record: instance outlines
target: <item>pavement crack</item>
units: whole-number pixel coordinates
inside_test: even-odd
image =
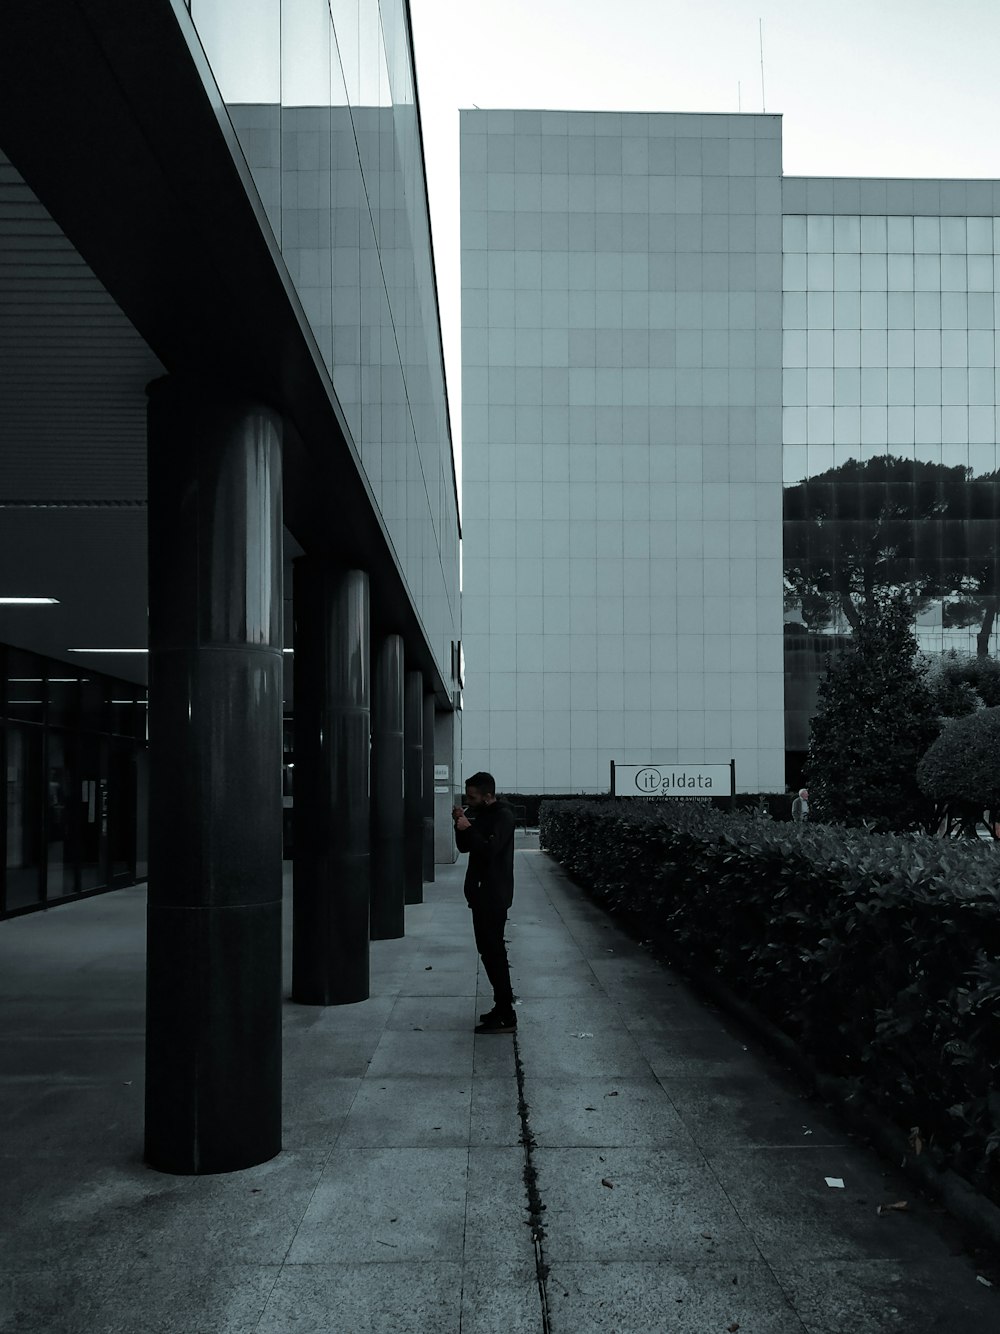
[[[545,1259],[544,1247],[545,1231],[543,1221],[545,1209],[538,1187],[537,1169],[534,1160],[535,1141],[530,1127],[529,1116],[529,1105],[525,1096],[524,1066],[521,1057],[516,1031],[513,1037],[513,1044],[518,1091],[518,1110],[521,1126],[521,1143],[524,1153],[524,1163],[523,1174],[535,1257],[536,1279],[540,1300],[543,1334],[550,1334],[551,1329],[547,1290],[549,1267]]]

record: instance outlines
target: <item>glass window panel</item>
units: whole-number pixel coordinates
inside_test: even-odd
[[[843,367],[834,370],[834,402],[835,406],[846,405],[859,405],[861,400],[860,395],[861,374],[858,367]]]
[[[940,406],[916,406],[914,413],[914,440],[917,445],[935,444],[940,446],[941,438],[941,411]]]
[[[833,405],[833,368],[810,368],[808,372],[807,385],[807,402],[808,406]]]
[[[810,251],[807,257],[807,290],[832,290],[834,285],[833,276],[833,257],[832,253]]]
[[[969,409],[969,437],[971,442],[978,443],[988,442],[994,444],[997,438],[996,421],[996,408],[992,405],[971,405]]]
[[[993,253],[996,254],[1000,253],[1000,217],[995,217],[993,220]]]
[[[805,407],[790,407],[783,408],[783,440],[786,445],[805,445],[807,440],[807,420]]]
[[[861,216],[861,252],[885,252],[887,248],[887,220],[885,216]]]
[[[195,26],[224,100],[228,103],[275,104],[279,102],[281,33],[281,0],[194,0],[190,7]]]
[[[783,466],[783,481],[787,483],[795,483],[804,479],[807,474],[807,449],[805,445],[790,445],[786,444],[783,450],[782,462]]]
[[[887,401],[887,371],[881,367],[863,366],[860,371],[861,385],[861,400],[862,408],[874,405],[885,405]]]
[[[890,291],[908,291],[913,289],[914,283],[914,258],[912,253],[890,253],[887,257],[887,285]]]
[[[834,466],[839,467],[850,462],[860,460],[861,450],[859,444],[837,441],[834,446]]]
[[[968,463],[975,475],[994,471],[997,465],[994,445],[970,443],[968,450]]]
[[[807,408],[807,421],[808,443],[811,448],[814,444],[825,445],[833,443],[833,429],[834,423],[833,406],[811,406]]]
[[[889,329],[887,337],[887,364],[891,367],[912,367],[914,363],[914,340],[915,336],[912,330]]]
[[[887,247],[889,251],[900,252],[913,252],[913,217],[889,216],[887,220]]]
[[[44,790],[42,765],[43,728],[12,723],[6,728],[6,908],[10,909],[28,906],[38,902],[41,897],[43,811],[41,797]],[[18,691],[23,683],[11,682],[11,691]],[[42,690],[40,681],[35,688]]]
[[[941,284],[941,272],[940,257],[935,254],[916,254],[914,262],[914,287],[916,291],[939,291]]]
[[[805,331],[793,330],[785,330],[783,334],[783,364],[787,367],[805,367],[807,363],[807,335]]]
[[[977,255],[968,256],[968,287],[970,291],[985,292],[994,291],[993,256]]]
[[[912,406],[914,401],[914,370],[912,366],[903,366],[899,367],[890,367],[887,372],[887,392],[889,407]]]
[[[944,254],[941,258],[941,271],[940,284],[943,291],[966,291],[968,283],[968,267],[966,257],[964,253],[960,255],[954,254]]]
[[[786,254],[793,252],[804,254],[807,248],[807,236],[806,217],[797,215],[788,215],[783,218],[783,249]]]
[[[965,253],[967,242],[967,219],[960,217],[945,217],[940,220],[940,242],[942,255],[957,255]]]
[[[986,217],[971,217],[967,220],[967,249],[969,254],[993,254],[993,219]]]
[[[882,253],[861,253],[861,288],[862,292],[885,291],[887,284],[887,272],[886,255]]]
[[[887,442],[887,410],[885,406],[862,406],[861,411],[861,445],[880,445],[884,446]]]
[[[785,368],[782,379],[783,403],[787,406],[805,406],[807,402],[807,376],[805,370]]]
[[[952,445],[967,445],[969,438],[969,410],[967,406],[944,406],[942,410],[942,445],[946,447]]]
[[[920,406],[940,405],[941,400],[941,372],[938,367],[919,366],[915,367],[914,380],[914,404]]]
[[[835,456],[832,444],[823,445],[810,443],[808,450],[808,476],[814,476],[827,471],[835,466]]]
[[[914,250],[918,253],[940,254],[940,218],[920,216],[913,219],[914,229]]]
[[[783,296],[783,328],[788,329],[805,329],[807,325],[807,294],[803,292],[785,292]]]
[[[861,282],[861,256],[856,253],[837,253],[834,260],[834,288],[839,291],[852,291],[860,290]]]
[[[839,253],[856,253],[860,250],[861,236],[861,217],[844,215],[834,217],[834,250]]]
[[[860,417],[860,406],[855,404],[837,405],[834,410],[834,440],[837,445],[844,445],[855,446],[859,444],[861,436]]]
[[[811,254],[815,252],[823,252],[832,253],[834,248],[834,220],[832,216],[818,215],[810,215],[807,220],[807,234],[808,250]]]
[[[901,446],[912,446],[914,441],[914,409],[911,398],[910,403],[899,405],[889,404],[887,415],[887,441],[890,451],[894,452]]]
[[[986,406],[994,401],[994,377],[991,368],[970,368],[968,372],[968,402],[975,405]]]

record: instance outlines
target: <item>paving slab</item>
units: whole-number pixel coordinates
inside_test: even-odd
[[[284,1006],[284,1150],[275,1160],[243,1172],[200,1178],[166,1176],[142,1164],[144,892],[132,889],[0,925],[0,1332],[52,1334],[542,1334],[542,1307],[532,1221],[538,1232],[551,1334],[705,1334],[737,1324],[744,1334],[869,1334],[889,1330],[1000,1333],[999,1293],[982,1285],[949,1220],[919,1199],[891,1165],[859,1146],[785,1070],[626,935],[519,832],[515,902],[507,931],[519,1021],[517,1035],[473,1035],[473,1025],[493,999],[475,956],[460,866],[440,868],[421,905],[407,906],[405,938],[371,943],[371,999],[342,1007]],[[880,1217],[877,1204],[903,1198],[910,1208]],[[845,1178],[843,1191],[826,1186],[826,1175]]]

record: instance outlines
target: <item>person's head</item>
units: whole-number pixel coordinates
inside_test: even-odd
[[[806,800],[808,799],[808,789],[804,788],[800,789],[798,794],[801,799]]]
[[[496,785],[494,777],[489,773],[481,771],[474,774],[466,780],[465,787],[467,805],[474,808],[483,805],[489,805],[496,801]]]

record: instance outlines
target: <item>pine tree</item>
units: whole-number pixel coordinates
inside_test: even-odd
[[[932,804],[921,792],[916,781],[917,764],[939,732],[933,699],[925,679],[926,668],[918,662],[909,606],[897,599],[888,598],[862,611],[852,637],[854,646],[832,661],[818,690],[819,706],[811,725],[806,779],[810,792],[810,818],[856,826],[866,823],[882,831],[928,828],[933,818]]]

